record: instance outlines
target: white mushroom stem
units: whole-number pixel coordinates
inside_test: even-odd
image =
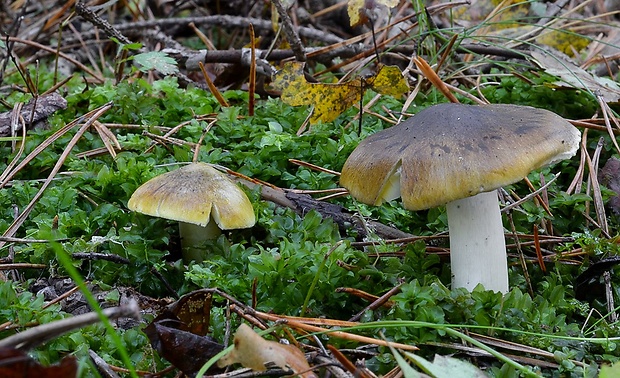
[[[508,277],[507,260],[504,233],[497,195],[497,191],[483,192],[475,196],[450,202],[446,205],[450,238],[450,253],[453,288],[463,287],[471,291],[480,283],[488,290],[498,291],[502,293],[508,292]]]
[[[212,240],[218,238],[222,233],[215,221],[212,220],[205,226],[183,222],[179,222],[179,227],[183,259],[187,264],[191,261],[202,262],[208,255],[205,245],[208,240]]]

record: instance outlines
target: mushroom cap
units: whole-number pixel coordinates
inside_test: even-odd
[[[172,220],[205,226],[210,222],[211,216],[221,229],[235,229],[252,227],[255,223],[255,217],[252,204],[242,189],[226,176],[205,163],[194,163],[158,176],[141,185],[132,195],[128,203],[129,209],[145,214]]]
[[[376,133],[363,140],[351,154],[343,166],[340,181],[353,197],[367,204],[376,205],[401,196],[404,207],[411,210],[427,209],[516,182],[527,176],[533,170],[572,157],[578,149],[580,141],[580,132],[566,120],[552,112],[531,107],[514,105],[470,105],[447,103],[432,106],[421,111],[414,116],[392,127]]]

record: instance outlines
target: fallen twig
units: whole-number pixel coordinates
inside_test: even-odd
[[[35,327],[0,340],[0,348],[13,348],[27,350],[72,330],[84,327],[99,322],[100,318],[98,314],[94,312],[76,316],[45,324]],[[103,314],[110,319],[116,319],[122,317],[131,317],[135,319],[140,319],[140,314],[138,305],[136,301],[131,301],[127,304],[102,310]]]

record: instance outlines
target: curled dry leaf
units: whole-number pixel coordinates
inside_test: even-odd
[[[202,336],[181,330],[166,326],[165,321],[153,323],[147,327],[146,332],[153,347],[159,355],[163,357],[188,376],[194,376],[208,360],[223,350],[223,346],[219,344],[208,336]],[[210,368],[208,373],[216,373],[216,369]]]
[[[266,340],[254,331],[247,324],[241,324],[234,336],[234,349],[218,361],[218,366],[221,367],[227,366],[235,363],[239,363],[243,366],[258,371],[266,371],[265,363],[272,362],[282,369],[290,370],[302,377],[307,378],[316,378],[302,352],[294,346]]]

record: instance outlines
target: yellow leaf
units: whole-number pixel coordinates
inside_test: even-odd
[[[550,30],[541,34],[536,38],[536,42],[542,44],[552,47],[560,51],[569,56],[574,56],[574,52],[578,52],[587,47],[590,42],[590,40],[574,32],[567,30],[557,29],[559,30]]]
[[[382,67],[376,75],[365,79],[359,77],[347,82],[334,84],[318,83],[308,83],[305,79],[303,73],[303,63],[295,62],[287,62],[282,69],[275,74],[272,83],[272,87],[281,91],[281,98],[283,102],[293,106],[314,106],[314,111],[310,119],[311,124],[319,121],[328,122],[332,121],[339,115],[354,104],[359,102],[365,90],[370,87],[380,93],[395,96],[399,96],[409,91],[406,81],[397,67]]]
[[[365,8],[371,8],[378,5],[382,5],[390,8],[394,7],[398,4],[400,0],[373,0],[369,1],[361,0],[349,0],[347,9],[350,21],[350,26],[356,26],[362,23],[363,18],[359,16],[364,13]]]
[[[221,358],[218,362],[219,367],[227,366],[235,363],[239,363],[244,367],[257,371],[266,371],[265,364],[272,362],[282,369],[286,370],[290,369],[294,372],[305,378],[316,378],[316,376],[311,370],[304,355],[299,349],[292,345],[288,345],[266,340],[252,330],[252,328],[245,324],[241,324],[234,336],[234,349]]]
[[[361,14],[363,7],[364,9],[364,0],[349,0],[347,9],[350,21],[350,25],[353,26],[357,26],[361,21],[360,12]]]
[[[522,20],[527,19],[529,12],[529,0],[476,0],[466,7],[462,7],[455,9],[454,16],[459,20],[464,21],[479,22],[486,19],[485,26],[485,31],[490,32],[508,28],[516,27],[522,24]]]
[[[378,93],[390,95],[396,97],[400,96],[408,92],[409,89],[407,83],[398,67],[394,66],[382,66],[374,78],[367,79],[367,83]]]

